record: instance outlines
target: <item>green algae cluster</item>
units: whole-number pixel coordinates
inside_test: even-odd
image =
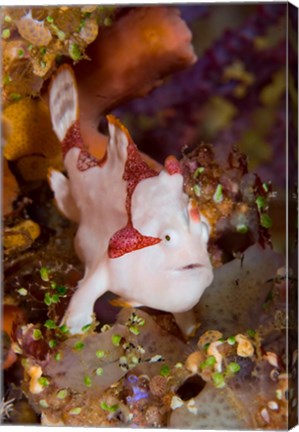
[[[1,10],[2,46],[3,59],[2,66],[2,89],[4,103],[14,102],[25,96],[38,96],[46,79],[50,76],[60,62],[67,60],[77,62],[87,57],[85,51],[88,45],[96,39],[101,28],[112,25],[115,11],[115,7],[109,6],[105,7],[93,6],[57,6],[55,7],[6,7]]]

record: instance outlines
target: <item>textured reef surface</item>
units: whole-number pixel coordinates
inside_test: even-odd
[[[164,427],[183,429],[257,429],[280,430],[296,422],[297,388],[296,310],[288,305],[296,305],[296,227],[290,224],[289,256],[294,268],[286,268],[285,229],[285,212],[286,62],[286,4],[235,5],[199,5],[138,7],[58,6],[29,8],[3,7],[1,11],[2,35],[2,75],[3,257],[2,371],[3,385],[0,407],[1,423],[67,426]],[[189,319],[196,323],[191,334],[186,335],[173,315],[161,310],[129,304],[109,290],[94,305],[94,319],[74,335],[62,319],[86,269],[73,248],[77,225],[58,211],[48,180],[49,168],[64,172],[61,144],[52,127],[49,105],[49,84],[62,63],[73,68],[77,84],[82,138],[92,161],[104,160],[108,140],[106,114],[114,113],[129,131],[150,171],[159,174],[167,157],[166,169],[183,175],[183,189],[194,212],[199,212],[209,223],[207,250],[215,278],[190,313],[183,312],[180,319],[188,327]],[[293,72],[296,61],[296,15],[289,13],[289,103],[296,107],[297,83]],[[289,117],[290,131],[289,151],[295,157],[297,115]],[[88,191],[105,207],[96,185]],[[297,198],[295,191],[291,190],[293,207]],[[111,192],[116,178],[111,175]],[[295,176],[290,164],[290,180]],[[144,195],[145,206],[152,206]]]

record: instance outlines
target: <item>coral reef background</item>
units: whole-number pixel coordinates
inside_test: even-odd
[[[4,215],[3,237],[4,303],[2,327],[4,392],[1,404],[1,422],[38,424],[197,428],[244,428],[281,429],[296,421],[297,388],[296,305],[286,316],[286,304],[296,304],[296,217],[289,221],[290,234],[289,255],[294,270],[287,281],[285,267],[286,202],[289,198],[291,215],[296,214],[297,106],[297,36],[298,20],[295,10],[283,4],[180,5],[178,10],[168,7],[83,7],[2,8],[2,124]],[[72,63],[79,85],[80,102],[84,105],[82,120],[83,136],[92,154],[100,157],[105,149],[107,135],[105,115],[111,112],[117,115],[130,131],[134,140],[149,162],[159,168],[171,153],[179,159],[185,178],[185,190],[210,219],[212,228],[209,250],[215,271],[214,282],[194,311],[201,325],[192,340],[185,341],[170,315],[153,310],[120,308],[113,305],[113,297],[108,295],[98,300],[95,310],[100,326],[87,328],[83,335],[70,338],[60,320],[84,270],[72,247],[75,227],[57,212],[46,178],[49,166],[62,169],[61,148],[51,128],[47,102],[47,90],[52,75],[61,63]],[[287,151],[292,163],[285,172]],[[290,197],[285,195],[288,174]],[[287,125],[286,102],[291,110]],[[289,338],[289,352],[286,352],[286,334]],[[290,38],[286,41],[286,22]]]

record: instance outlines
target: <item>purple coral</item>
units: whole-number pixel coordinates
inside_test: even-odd
[[[134,375],[129,375],[127,379],[129,385],[133,392],[133,396],[127,396],[126,400],[129,404],[137,402],[142,399],[144,399],[148,398],[148,391],[140,386],[138,377]]]
[[[261,105],[261,92],[272,83],[273,78],[277,73],[285,68],[286,56],[286,43],[284,33],[279,37],[279,29],[286,19],[286,4],[262,4],[250,9],[250,14],[238,28],[226,30],[199,58],[195,65],[173,76],[166,84],[155,90],[148,97],[136,100],[118,110],[118,114],[130,123],[130,128],[135,131],[135,140],[141,144],[141,149],[161,162],[171,153],[180,158],[182,149],[187,147],[192,148],[203,140],[220,146],[238,143],[246,132],[254,129],[252,117]],[[281,117],[281,113],[285,108],[285,94],[279,100],[273,123],[275,127],[275,134],[270,132],[262,138],[270,147],[273,155],[280,155],[281,164],[276,163],[273,156],[269,156],[262,164],[259,174],[265,176],[264,180],[269,180],[278,169],[281,174],[278,183],[284,186],[284,176],[283,157],[285,153],[285,123]],[[204,111],[206,104],[214,97],[223,99],[232,106],[235,111],[234,117],[223,129],[209,133],[206,123],[209,119]],[[243,84],[242,78],[232,76],[225,79],[225,72],[233,63],[240,63],[244,69],[253,79],[245,88],[244,95],[237,94]],[[277,33],[277,39],[259,49],[259,42],[265,39],[274,28]],[[200,8],[199,19],[192,24],[201,25],[201,19],[207,19]],[[206,13],[210,16],[215,10],[215,6],[209,6]],[[243,6],[236,6],[240,12]],[[254,138],[252,148],[255,143]]]
[[[234,98],[233,91],[236,86],[237,82],[222,83],[222,75],[224,68],[235,59],[241,59],[250,70],[256,72],[256,80],[255,87],[260,87],[278,67],[285,64],[285,41],[274,47],[263,51],[263,56],[255,47],[256,38],[264,35],[271,26],[276,24],[286,14],[286,6],[277,4],[257,6],[256,13],[252,16],[237,30],[228,30],[222,36],[196,63],[193,67],[177,74],[163,86],[153,92],[150,98],[135,100],[126,107],[136,113],[151,115],[160,110],[175,105],[185,105],[186,101],[198,104],[202,103],[212,94],[216,93],[223,96]],[[248,99],[256,99],[257,95],[251,92]]]

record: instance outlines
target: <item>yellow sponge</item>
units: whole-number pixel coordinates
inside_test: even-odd
[[[6,141],[4,148],[4,157],[8,160],[18,160],[18,164],[22,175],[26,180],[34,180],[46,178],[48,167],[53,166],[58,169],[62,167],[62,154],[60,144],[56,136],[53,132],[48,107],[44,101],[28,98],[24,98],[6,107],[3,114],[10,127],[10,133]]]

